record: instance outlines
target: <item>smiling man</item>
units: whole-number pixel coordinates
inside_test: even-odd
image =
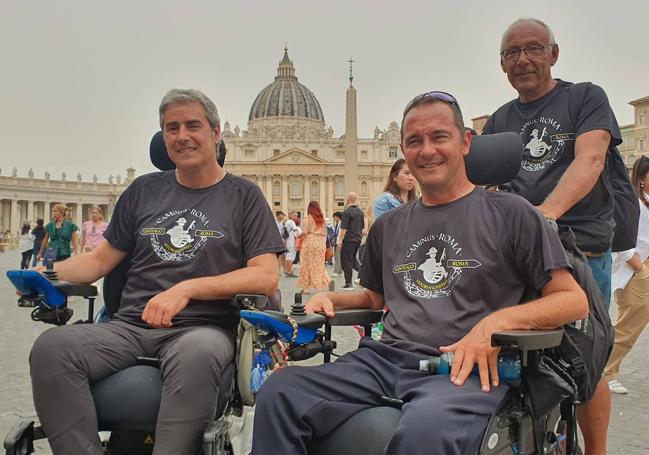
[[[389,455],[468,454],[476,452],[489,418],[505,394],[508,386],[500,385],[496,365],[498,351],[489,344],[492,333],[509,329],[553,328],[582,317],[588,312],[585,296],[567,269],[567,258],[556,234],[537,210],[521,197],[479,189],[467,179],[464,158],[470,149],[471,134],[465,130],[459,105],[453,96],[443,92],[427,92],[411,100],[403,114],[401,148],[408,167],[420,185],[422,198],[384,214],[371,226],[359,276],[364,290],[357,292],[323,293],[315,296],[307,303],[307,310],[333,316],[336,310],[356,308],[389,309],[383,320],[384,331],[380,342],[364,336],[357,350],[340,357],[336,362],[316,367],[291,367],[271,374],[258,395],[253,441],[253,454],[305,454],[312,438],[325,435],[355,414],[370,407],[384,405],[382,395],[404,401],[400,421],[384,452]],[[450,376],[432,375],[419,369],[420,361],[445,352],[455,352]],[[520,305],[521,300],[528,285],[540,292],[541,298]],[[477,363],[479,375],[470,375]]]
[[[611,250],[615,223],[612,183],[607,170],[618,145],[622,143],[620,130],[605,93],[600,87],[591,83],[576,84],[553,78],[551,72],[559,57],[559,48],[552,31],[544,22],[533,18],[522,18],[509,26],[502,37],[500,51],[500,64],[511,85],[518,93],[518,98],[505,104],[494,113],[484,127],[483,134],[511,131],[521,134],[525,148],[520,171],[507,188],[529,200],[547,218],[555,219],[559,225],[570,227],[575,234],[577,245],[586,255],[594,277],[608,307],[611,293]],[[610,394],[606,382],[602,379],[591,402],[578,409],[579,422],[584,434],[586,455],[604,455],[606,451],[606,435],[610,413]],[[634,212],[632,210],[622,216],[631,224]]]
[[[214,419],[223,369],[232,362],[235,349],[234,328],[238,321],[238,309],[230,299],[236,294],[272,294],[278,283],[276,254],[285,250],[269,207],[256,184],[225,172],[217,162],[216,150],[221,139],[219,117],[214,103],[198,90],[174,90],[165,95],[159,108],[160,122],[168,155],[176,165],[175,170],[144,175],[136,179],[120,197],[103,241],[91,252],[54,265],[60,279],[72,282],[92,283],[112,270],[126,258],[130,258],[130,267],[118,310],[110,322],[57,327],[44,332],[35,342],[30,359],[35,406],[54,454],[102,454],[90,385],[116,372],[135,365],[137,357],[159,357],[163,384],[162,397],[156,430],[154,454],[195,454],[201,446],[204,429]]]

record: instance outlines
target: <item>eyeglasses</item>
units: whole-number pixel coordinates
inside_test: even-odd
[[[411,109],[418,105],[427,100],[438,100],[454,106],[461,114],[461,110],[457,101],[455,97],[447,92],[439,91],[431,91],[419,95],[412,99],[406,106],[404,110],[403,116],[404,118]]]
[[[551,48],[556,45],[552,42],[551,44],[545,45],[536,44],[527,46],[523,48],[512,48],[506,49],[501,52],[501,56],[505,62],[512,62],[518,60],[522,51],[524,51],[527,56],[531,58],[538,58],[542,56],[546,48]]]

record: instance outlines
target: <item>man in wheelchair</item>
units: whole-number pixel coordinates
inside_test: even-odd
[[[272,374],[258,395],[253,438],[253,454],[307,454],[311,441],[324,437],[356,413],[392,400],[403,402],[399,423],[385,450],[385,454],[475,454],[489,418],[506,393],[508,387],[500,382],[497,369],[498,349],[491,347],[491,335],[503,330],[555,328],[588,314],[587,298],[570,273],[568,260],[556,232],[531,204],[518,196],[488,191],[471,183],[464,167],[472,136],[465,130],[460,108],[454,97],[444,92],[428,92],[413,99],[403,111],[401,148],[409,168],[421,186],[422,198],[380,217],[370,231],[359,280],[365,289],[355,293],[327,293],[315,295],[307,304],[307,311],[333,316],[336,310],[355,308],[387,309],[383,322],[384,330],[381,342],[363,337],[358,349],[329,364],[313,367],[291,367]],[[443,353],[454,353],[450,376],[434,375],[420,369],[421,361]],[[541,298],[520,304],[528,286],[540,292]]]
[[[227,173],[217,162],[217,148],[221,139],[219,118],[214,103],[198,90],[173,90],[165,95],[158,110],[167,153],[177,169],[145,175],[136,179],[120,197],[103,242],[93,252],[56,263],[54,268],[59,279],[72,282],[91,283],[115,269],[123,261],[128,261],[128,272],[118,311],[109,322],[56,327],[45,332],[36,340],[30,358],[35,406],[54,454],[102,454],[90,385],[116,372],[135,365],[138,357],[154,357],[160,360],[162,395],[156,430],[154,454],[194,454],[200,449],[204,429],[214,419],[224,368],[233,362],[238,309],[231,299],[236,293],[271,294],[278,285],[276,257],[284,248],[267,203],[257,185]]]

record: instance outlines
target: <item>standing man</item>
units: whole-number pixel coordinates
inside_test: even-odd
[[[577,245],[586,255],[596,281],[608,307],[611,291],[611,248],[614,224],[613,196],[606,171],[607,152],[617,153],[614,148],[622,142],[620,130],[605,93],[601,88],[591,83],[575,84],[551,77],[551,68],[558,61],[559,47],[550,28],[539,19],[523,18],[511,24],[502,37],[500,59],[501,67],[519,96],[497,110],[485,124],[483,135],[505,131],[520,132],[525,146],[520,172],[510,184],[510,189],[526,198],[546,217],[571,228],[576,236]],[[586,455],[604,455],[606,451],[606,436],[610,414],[610,393],[606,382],[602,378],[592,399],[578,410],[578,418],[584,436]]]
[[[345,283],[341,290],[353,290],[352,280],[353,276],[353,270],[358,270],[358,265],[357,254],[365,227],[364,215],[362,210],[357,205],[358,197],[356,193],[350,192],[346,198],[347,206],[342,215],[338,240],[338,247],[341,248],[341,262],[344,275]]]
[[[130,265],[119,308],[112,320],[99,324],[77,324],[52,328],[40,335],[32,349],[30,360],[35,407],[54,454],[105,454],[97,433],[96,413],[89,385],[137,363],[137,357],[156,357],[160,359],[162,394],[153,450],[154,455],[195,454],[200,448],[204,431],[215,415],[223,371],[233,360],[235,349],[234,329],[240,317],[231,297],[240,293],[269,295],[274,292],[278,283],[276,255],[284,250],[269,207],[257,185],[228,173],[217,163],[217,148],[221,139],[220,123],[215,104],[200,91],[173,89],[165,95],[159,108],[159,117],[167,152],[177,169],[139,176],[120,197],[103,240],[92,251],[55,264],[54,268],[60,279],[72,282],[91,283],[110,272],[126,258],[130,256]]]
[[[275,212],[276,221],[276,225],[279,233],[283,240],[285,247],[286,245],[286,238],[284,235],[286,231],[287,235],[289,233],[285,230],[285,226],[286,214],[281,210]],[[278,265],[281,276],[282,271],[285,271],[286,265],[285,267],[286,255],[282,254],[278,256]]]
[[[296,241],[299,234],[298,221],[298,213],[292,210],[289,214],[289,218],[285,223],[285,227],[289,236],[285,239],[286,248],[285,265],[284,269],[286,277],[295,278],[298,276],[294,272],[294,263],[296,260],[297,252],[296,245]]]

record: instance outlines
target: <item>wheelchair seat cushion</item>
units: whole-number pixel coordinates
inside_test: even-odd
[[[359,453],[376,454],[383,453],[385,447],[392,437],[401,415],[401,410],[391,407],[384,406],[369,408],[354,415],[346,421],[334,431],[328,435],[312,442],[309,451],[309,455],[328,455],[332,454],[343,455],[354,455]]]

